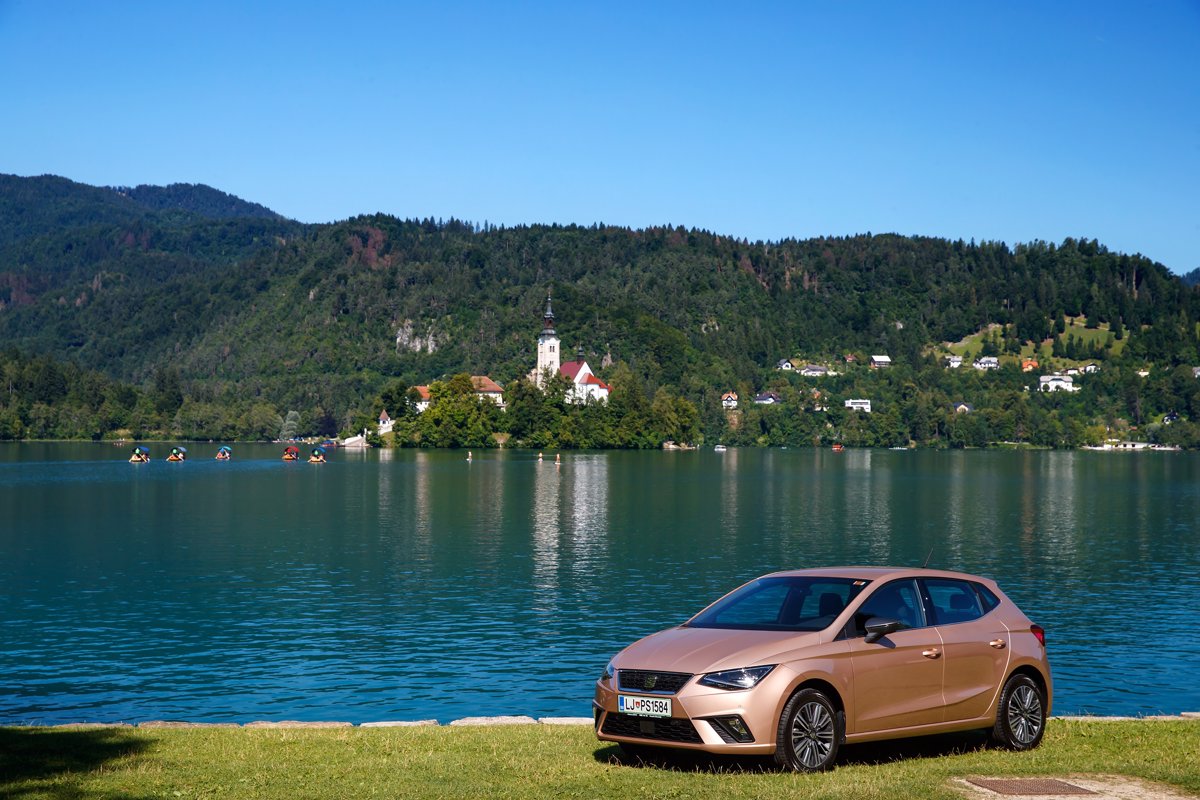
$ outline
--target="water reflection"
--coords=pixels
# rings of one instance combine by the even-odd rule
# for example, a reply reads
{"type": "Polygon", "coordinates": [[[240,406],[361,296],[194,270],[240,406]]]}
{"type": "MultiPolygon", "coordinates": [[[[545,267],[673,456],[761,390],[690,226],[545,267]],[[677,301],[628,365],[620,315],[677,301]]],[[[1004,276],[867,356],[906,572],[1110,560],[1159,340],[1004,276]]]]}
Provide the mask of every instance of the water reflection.
{"type": "Polygon", "coordinates": [[[677,622],[744,580],[770,570],[838,563],[920,564],[932,550],[932,566],[990,574],[1049,634],[1060,712],[1143,713],[1200,709],[1200,645],[1187,636],[1173,638],[1169,652],[1146,646],[1146,631],[1187,631],[1200,597],[1200,456],[1189,454],[1004,453],[793,450],[678,453],[571,453],[559,465],[527,453],[414,451],[334,452],[328,465],[282,464],[276,447],[237,446],[234,462],[128,465],[124,451],[96,446],[0,447],[0,722],[184,718],[197,720],[451,718],[481,713],[587,714],[591,681],[615,650],[636,637],[677,622]]]}

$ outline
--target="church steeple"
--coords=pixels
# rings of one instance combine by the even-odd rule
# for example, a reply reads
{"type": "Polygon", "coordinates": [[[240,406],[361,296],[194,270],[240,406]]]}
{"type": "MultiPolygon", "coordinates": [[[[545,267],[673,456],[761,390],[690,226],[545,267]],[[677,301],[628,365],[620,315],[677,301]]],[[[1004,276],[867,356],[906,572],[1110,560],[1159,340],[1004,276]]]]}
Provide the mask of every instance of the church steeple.
{"type": "Polygon", "coordinates": [[[552,310],[550,293],[548,292],[546,300],[545,309],[543,317],[543,333],[548,333],[552,335],[555,333],[554,328],[554,315],[552,310]]]}
{"type": "Polygon", "coordinates": [[[554,314],[552,310],[550,293],[548,291],[543,317],[543,327],[537,338],[537,365],[531,377],[539,387],[543,387],[547,376],[553,376],[558,374],[560,369],[560,340],[554,328],[554,314]]]}

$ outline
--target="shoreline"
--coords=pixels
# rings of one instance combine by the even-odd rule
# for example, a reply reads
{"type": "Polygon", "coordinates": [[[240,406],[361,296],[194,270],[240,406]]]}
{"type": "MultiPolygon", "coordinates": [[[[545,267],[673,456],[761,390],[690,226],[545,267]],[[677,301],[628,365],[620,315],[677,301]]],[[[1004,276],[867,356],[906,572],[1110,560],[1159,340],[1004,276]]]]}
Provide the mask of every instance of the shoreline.
{"type": "MultiPolygon", "coordinates": [[[[161,720],[153,720],[136,723],[121,722],[109,723],[79,722],[46,725],[0,724],[0,728],[89,729],[207,729],[211,728],[278,729],[382,728],[403,727],[492,727],[513,725],[572,726],[593,726],[595,721],[590,717],[533,717],[525,715],[468,716],[443,723],[435,719],[417,720],[376,721],[357,723],[342,721],[257,720],[248,723],[226,722],[196,722],[161,720]]],[[[1127,722],[1131,721],[1200,722],[1200,711],[1187,711],[1175,715],[1115,716],[1095,715],[1053,715],[1048,719],[1072,722],[1127,722]]]]}

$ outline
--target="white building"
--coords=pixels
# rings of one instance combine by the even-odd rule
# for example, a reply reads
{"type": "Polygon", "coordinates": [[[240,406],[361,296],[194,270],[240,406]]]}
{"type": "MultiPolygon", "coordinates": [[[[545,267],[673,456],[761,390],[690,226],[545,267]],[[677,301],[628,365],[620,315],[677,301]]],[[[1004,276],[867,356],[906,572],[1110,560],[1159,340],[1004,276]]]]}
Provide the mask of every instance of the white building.
{"type": "Polygon", "coordinates": [[[893,364],[889,355],[872,355],[870,358],[870,368],[884,368],[889,367],[893,364]]]}
{"type": "Polygon", "coordinates": [[[594,374],[584,359],[582,347],[578,350],[574,361],[561,364],[561,341],[554,327],[554,316],[551,304],[551,298],[548,293],[543,318],[543,327],[537,339],[537,366],[529,377],[535,384],[544,389],[548,377],[557,374],[565,375],[573,383],[566,396],[567,402],[581,404],[591,401],[606,402],[611,392],[611,387],[594,374]]]}
{"type": "Polygon", "coordinates": [[[1074,381],[1072,377],[1067,375],[1044,375],[1039,378],[1039,391],[1047,392],[1062,391],[1071,392],[1078,391],[1079,387],[1074,385],[1074,381]]]}
{"type": "Polygon", "coordinates": [[[722,395],[722,407],[727,410],[736,409],[738,405],[738,396],[736,392],[728,391],[722,395]]]}
{"type": "Polygon", "coordinates": [[[999,369],[1000,366],[998,357],[992,356],[984,356],[973,362],[973,367],[978,370],[992,370],[999,369]]]}
{"type": "Polygon", "coordinates": [[[867,399],[848,399],[844,401],[844,406],[849,409],[870,413],[872,413],[871,400],[867,399]]]}

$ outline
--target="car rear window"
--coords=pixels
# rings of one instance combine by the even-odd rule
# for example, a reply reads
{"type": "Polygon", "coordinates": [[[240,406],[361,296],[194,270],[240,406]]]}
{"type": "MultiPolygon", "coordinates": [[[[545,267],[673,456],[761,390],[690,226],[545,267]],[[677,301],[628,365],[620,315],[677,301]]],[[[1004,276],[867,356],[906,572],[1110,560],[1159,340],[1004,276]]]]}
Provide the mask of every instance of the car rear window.
{"type": "Polygon", "coordinates": [[[867,585],[868,581],[849,578],[809,577],[780,577],[761,578],[742,587],[703,611],[686,624],[690,627],[747,630],[796,631],[817,631],[827,628],[854,597],[867,585]]]}
{"type": "Polygon", "coordinates": [[[998,603],[995,597],[983,587],[976,583],[960,580],[931,578],[924,581],[926,589],[934,610],[935,624],[942,625],[976,620],[995,607],[995,603],[988,605],[988,598],[998,603]]]}

